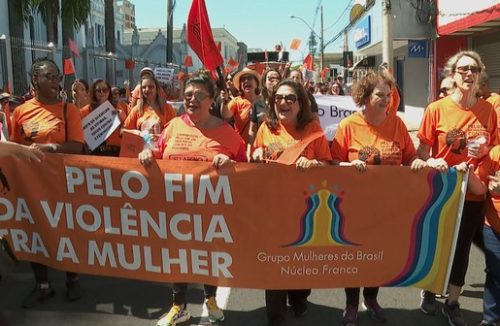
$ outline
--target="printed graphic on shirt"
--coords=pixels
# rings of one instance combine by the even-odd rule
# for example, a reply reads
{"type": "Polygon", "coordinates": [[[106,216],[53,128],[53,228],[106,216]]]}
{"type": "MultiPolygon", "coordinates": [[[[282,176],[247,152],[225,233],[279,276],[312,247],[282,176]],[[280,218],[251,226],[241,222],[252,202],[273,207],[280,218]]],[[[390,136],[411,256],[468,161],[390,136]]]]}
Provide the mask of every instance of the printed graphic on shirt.
{"type": "Polygon", "coordinates": [[[372,146],[366,146],[362,148],[361,148],[358,155],[360,160],[366,162],[367,164],[374,165],[380,165],[382,161],[381,160],[381,153],[376,147],[372,146]]]}
{"type": "Polygon", "coordinates": [[[62,127],[62,120],[56,117],[49,120],[36,119],[32,119],[25,121],[27,122],[22,123],[21,134],[25,141],[34,142],[34,140],[41,136],[45,137],[53,132],[60,132],[62,127]]]}

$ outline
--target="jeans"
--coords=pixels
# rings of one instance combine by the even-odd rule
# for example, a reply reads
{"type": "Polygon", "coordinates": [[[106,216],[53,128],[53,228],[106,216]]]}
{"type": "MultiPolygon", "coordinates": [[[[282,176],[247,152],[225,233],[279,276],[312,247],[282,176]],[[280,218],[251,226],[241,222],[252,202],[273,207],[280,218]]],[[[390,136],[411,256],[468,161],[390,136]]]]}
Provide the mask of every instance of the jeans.
{"type": "Polygon", "coordinates": [[[493,324],[500,321],[500,234],[487,225],[484,225],[483,230],[484,245],[485,249],[486,269],[486,278],[483,297],[483,319],[488,322],[493,324]]]}
{"type": "MultiPolygon", "coordinates": [[[[186,295],[188,284],[186,283],[173,283],[172,285],[173,297],[173,303],[177,305],[185,305],[187,304],[186,295]]],[[[214,286],[205,284],[204,286],[205,298],[206,299],[216,296],[217,286],[214,286]]]]}

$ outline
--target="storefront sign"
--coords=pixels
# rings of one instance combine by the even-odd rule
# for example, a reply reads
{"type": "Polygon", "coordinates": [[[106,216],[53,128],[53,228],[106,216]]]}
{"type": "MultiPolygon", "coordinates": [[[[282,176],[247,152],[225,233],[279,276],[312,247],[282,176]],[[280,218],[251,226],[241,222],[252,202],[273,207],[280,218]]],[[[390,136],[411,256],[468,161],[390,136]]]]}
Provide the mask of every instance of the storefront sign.
{"type": "Polygon", "coordinates": [[[358,49],[370,43],[371,41],[371,16],[366,16],[366,17],[359,21],[354,29],[354,39],[357,50],[358,49]]]}

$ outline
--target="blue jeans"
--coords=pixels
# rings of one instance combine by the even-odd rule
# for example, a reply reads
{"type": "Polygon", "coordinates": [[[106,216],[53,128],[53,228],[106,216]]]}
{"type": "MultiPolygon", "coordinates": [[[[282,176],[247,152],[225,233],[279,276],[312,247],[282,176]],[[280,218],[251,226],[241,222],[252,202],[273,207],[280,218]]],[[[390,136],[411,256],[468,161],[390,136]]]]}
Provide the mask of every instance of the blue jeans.
{"type": "Polygon", "coordinates": [[[483,319],[490,323],[497,323],[500,319],[500,234],[487,225],[484,224],[483,231],[486,265],[486,279],[484,288],[483,303],[483,319]]]}

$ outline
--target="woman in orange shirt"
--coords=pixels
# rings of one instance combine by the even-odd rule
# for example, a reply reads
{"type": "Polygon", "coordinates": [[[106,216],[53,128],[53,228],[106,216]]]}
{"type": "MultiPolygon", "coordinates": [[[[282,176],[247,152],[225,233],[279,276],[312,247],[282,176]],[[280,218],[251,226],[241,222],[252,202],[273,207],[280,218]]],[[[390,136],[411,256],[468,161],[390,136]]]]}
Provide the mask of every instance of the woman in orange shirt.
{"type": "MultiPolygon", "coordinates": [[[[396,115],[388,112],[388,107],[391,102],[391,90],[395,83],[385,74],[370,72],[353,86],[351,93],[354,101],[358,107],[362,107],[362,111],[355,113],[341,121],[336,132],[331,149],[334,163],[338,163],[342,166],[354,166],[361,172],[367,171],[368,165],[410,165],[413,170],[417,171],[425,166],[425,162],[419,159],[411,138],[402,120],[396,115]]],[[[346,307],[343,313],[342,324],[348,326],[357,326],[357,316],[360,292],[360,288],[346,288],[346,307]]],[[[379,287],[365,287],[363,291],[364,300],[363,307],[369,311],[371,318],[379,322],[387,320],[384,311],[377,302],[379,287]]]]}
{"type": "Polygon", "coordinates": [[[73,83],[71,87],[73,102],[77,108],[81,109],[82,108],[90,103],[89,90],[89,86],[87,82],[85,80],[81,79],[76,79],[73,83]]]}
{"type": "MultiPolygon", "coordinates": [[[[76,154],[82,153],[83,147],[83,133],[80,116],[78,110],[73,104],[63,102],[58,98],[60,83],[62,77],[59,69],[55,62],[47,58],[37,58],[31,68],[31,83],[35,92],[35,97],[16,108],[12,116],[11,141],[26,145],[30,145],[44,152],[76,154]]],[[[32,292],[23,301],[23,308],[32,308],[38,303],[50,298],[55,294],[49,283],[47,266],[37,263],[31,263],[35,275],[36,285],[32,292]]],[[[67,291],[67,300],[77,300],[83,295],[79,282],[78,274],[68,272],[66,281],[67,291]]]]}
{"type": "MultiPolygon", "coordinates": [[[[245,145],[242,139],[230,125],[210,113],[210,109],[214,101],[216,91],[214,83],[208,76],[202,75],[187,80],[184,89],[184,104],[186,113],[171,120],[158,140],[157,151],[147,148],[138,155],[141,163],[147,166],[152,162],[154,156],[167,160],[210,161],[216,169],[227,165],[231,165],[233,161],[246,162],[245,145]]],[[[173,293],[173,307],[157,322],[157,326],[169,326],[184,322],[191,318],[188,310],[186,297],[187,283],[174,283],[172,287],[173,293]]],[[[205,304],[207,308],[210,322],[214,323],[224,320],[224,316],[215,299],[217,286],[204,285],[205,293],[205,304]]]]}
{"type": "MultiPolygon", "coordinates": [[[[98,79],[93,82],[90,88],[90,104],[80,109],[80,114],[82,119],[89,115],[95,109],[107,101],[111,103],[115,109],[116,114],[118,115],[122,124],[126,118],[126,113],[122,110],[116,107],[117,103],[111,93],[111,88],[109,83],[102,79],[98,79]]],[[[92,155],[109,156],[118,156],[120,151],[121,139],[120,133],[122,128],[119,126],[108,138],[104,143],[91,152],[92,155]]]]}
{"type": "MultiPolygon", "coordinates": [[[[271,159],[276,159],[289,147],[304,140],[309,142],[295,162],[296,167],[301,170],[325,165],[330,163],[331,159],[328,143],[318,120],[314,118],[306,92],[302,85],[292,80],[283,80],[278,85],[269,99],[270,106],[267,121],[261,124],[254,142],[255,149],[251,156],[255,162],[271,159]],[[305,140],[309,135],[313,138],[305,140]],[[315,139],[313,134],[319,135],[315,139]]],[[[303,316],[307,310],[307,298],[311,292],[308,288],[303,290],[265,290],[267,316],[272,326],[285,325],[286,309],[287,297],[294,313],[298,317],[303,316]]]]}
{"type": "MultiPolygon", "coordinates": [[[[479,75],[484,66],[479,55],[472,51],[463,51],[456,54],[449,59],[444,70],[455,81],[455,88],[452,94],[430,104],[425,111],[418,135],[420,142],[418,149],[419,156],[427,161],[428,166],[435,168],[444,173],[452,166],[458,165],[464,162],[468,164],[476,165],[487,155],[489,148],[497,143],[497,117],[491,104],[477,97],[479,86],[479,75]]],[[[468,191],[466,195],[449,283],[449,296],[442,308],[442,313],[448,320],[451,325],[466,325],[465,321],[461,313],[458,301],[465,278],[468,266],[468,259],[472,240],[474,235],[483,222],[484,196],[478,196],[468,191]]],[[[426,314],[434,314],[438,311],[434,294],[428,291],[422,291],[420,310],[426,314]]]]}
{"type": "Polygon", "coordinates": [[[160,87],[158,82],[155,77],[150,74],[143,74],[141,78],[140,86],[140,98],[136,106],[134,106],[123,124],[123,128],[126,129],[137,130],[149,133],[152,137],[152,140],[155,144],[159,136],[169,121],[177,115],[171,105],[162,100],[159,91],[160,87]]]}

